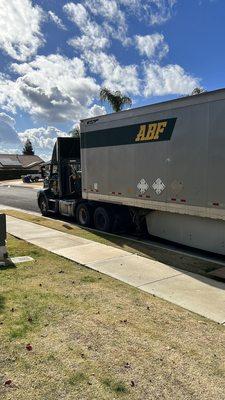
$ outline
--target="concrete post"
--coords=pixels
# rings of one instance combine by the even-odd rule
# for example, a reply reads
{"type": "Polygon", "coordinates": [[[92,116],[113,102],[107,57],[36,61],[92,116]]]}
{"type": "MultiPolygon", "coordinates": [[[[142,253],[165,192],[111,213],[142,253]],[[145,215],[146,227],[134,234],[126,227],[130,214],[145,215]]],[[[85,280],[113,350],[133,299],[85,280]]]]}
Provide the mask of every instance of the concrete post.
{"type": "Polygon", "coordinates": [[[7,257],[6,242],[6,218],[5,214],[0,214],[0,262],[5,261],[7,257]]]}

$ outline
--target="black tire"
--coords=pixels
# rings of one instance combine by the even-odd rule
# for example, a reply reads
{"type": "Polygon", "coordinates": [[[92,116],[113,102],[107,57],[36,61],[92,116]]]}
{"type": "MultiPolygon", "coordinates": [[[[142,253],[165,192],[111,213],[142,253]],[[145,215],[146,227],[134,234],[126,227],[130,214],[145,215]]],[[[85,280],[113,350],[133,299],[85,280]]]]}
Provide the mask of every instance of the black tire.
{"type": "Polygon", "coordinates": [[[47,199],[43,196],[40,197],[38,202],[41,213],[43,216],[47,216],[48,214],[48,204],[47,199]]]}
{"type": "Polygon", "coordinates": [[[110,232],[112,228],[112,213],[107,209],[103,207],[97,207],[94,213],[94,224],[95,228],[101,231],[106,232],[110,232]]]}
{"type": "Polygon", "coordinates": [[[92,224],[92,209],[88,205],[84,203],[80,203],[77,207],[76,212],[76,217],[77,223],[81,226],[86,227],[90,227],[92,224]]]}
{"type": "Polygon", "coordinates": [[[114,214],[112,231],[114,232],[121,233],[129,232],[131,229],[131,218],[128,209],[123,208],[119,207],[121,208],[115,209],[114,214]]]}

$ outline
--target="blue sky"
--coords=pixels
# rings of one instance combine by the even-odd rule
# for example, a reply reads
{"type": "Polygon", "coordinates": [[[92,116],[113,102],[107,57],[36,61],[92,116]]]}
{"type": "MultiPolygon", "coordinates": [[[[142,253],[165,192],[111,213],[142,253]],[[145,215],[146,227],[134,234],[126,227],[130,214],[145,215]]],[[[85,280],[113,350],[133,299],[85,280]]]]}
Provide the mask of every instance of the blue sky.
{"type": "Polygon", "coordinates": [[[110,112],[109,107],[99,101],[99,91],[102,86],[121,91],[132,98],[134,107],[190,94],[194,87],[200,86],[209,91],[225,86],[225,53],[223,46],[225,35],[225,0],[90,0],[76,1],[54,0],[1,0],[0,5],[0,152],[20,152],[25,139],[30,137],[36,152],[45,158],[49,158],[56,136],[65,135],[83,118],[110,112]]]}

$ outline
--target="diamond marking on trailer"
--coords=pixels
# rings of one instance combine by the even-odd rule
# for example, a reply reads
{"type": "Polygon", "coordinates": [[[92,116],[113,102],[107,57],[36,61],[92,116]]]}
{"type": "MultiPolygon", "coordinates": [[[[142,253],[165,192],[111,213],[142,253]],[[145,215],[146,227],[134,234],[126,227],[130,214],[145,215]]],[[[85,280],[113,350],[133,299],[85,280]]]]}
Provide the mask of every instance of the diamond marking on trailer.
{"type": "Polygon", "coordinates": [[[145,179],[141,179],[137,186],[137,187],[141,194],[143,194],[148,190],[149,186],[147,182],[146,183],[145,179]]]}
{"type": "Polygon", "coordinates": [[[162,180],[159,178],[158,177],[154,183],[153,183],[152,187],[158,196],[159,195],[160,195],[166,187],[162,180]]]}

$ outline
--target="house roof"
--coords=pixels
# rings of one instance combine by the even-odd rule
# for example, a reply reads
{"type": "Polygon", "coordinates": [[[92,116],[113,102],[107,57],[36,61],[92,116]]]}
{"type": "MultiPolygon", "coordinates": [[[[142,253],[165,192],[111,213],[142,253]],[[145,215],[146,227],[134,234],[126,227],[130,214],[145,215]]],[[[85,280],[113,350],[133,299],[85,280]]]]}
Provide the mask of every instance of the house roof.
{"type": "Polygon", "coordinates": [[[0,167],[1,169],[14,168],[22,168],[31,167],[31,164],[38,165],[38,164],[43,162],[43,161],[39,156],[35,155],[27,155],[9,154],[0,154],[0,167]]]}
{"type": "Polygon", "coordinates": [[[25,168],[32,168],[36,166],[43,165],[44,163],[44,161],[40,160],[42,161],[38,160],[40,161],[35,161],[25,166],[25,168]]]}

